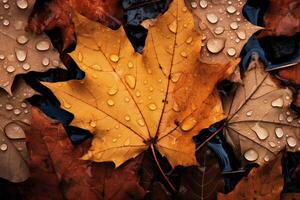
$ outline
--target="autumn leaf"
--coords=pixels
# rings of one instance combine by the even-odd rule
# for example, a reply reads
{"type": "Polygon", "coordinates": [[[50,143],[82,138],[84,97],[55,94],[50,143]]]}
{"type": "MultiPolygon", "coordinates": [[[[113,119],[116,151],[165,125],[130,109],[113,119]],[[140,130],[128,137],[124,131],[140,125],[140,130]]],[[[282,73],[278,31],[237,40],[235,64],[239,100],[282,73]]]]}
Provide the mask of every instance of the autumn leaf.
{"type": "Polygon", "coordinates": [[[31,11],[35,0],[30,0],[28,1],[15,1],[10,3],[5,3],[1,6],[0,11],[3,18],[0,30],[0,62],[1,66],[0,71],[0,87],[4,89],[11,94],[11,89],[15,76],[19,74],[24,74],[30,71],[36,71],[43,72],[48,70],[51,68],[58,68],[56,67],[64,68],[60,62],[59,55],[52,46],[50,41],[45,34],[37,35],[24,31],[27,24],[27,19],[31,11]]]}
{"type": "Polygon", "coordinates": [[[139,168],[140,158],[129,161],[121,167],[116,170],[110,163],[93,163],[89,161],[83,161],[80,158],[89,146],[89,142],[76,146],[72,145],[66,133],[62,124],[52,121],[48,118],[36,108],[32,109],[32,133],[27,134],[28,147],[30,154],[30,160],[29,165],[31,173],[31,177],[24,183],[17,186],[24,199],[67,199],[71,200],[76,199],[87,199],[91,200],[106,199],[142,199],[145,193],[142,187],[138,185],[138,181],[137,172],[139,168]]]}
{"type": "Polygon", "coordinates": [[[264,29],[259,36],[261,37],[270,36],[292,36],[299,32],[300,32],[300,2],[297,0],[270,0],[268,9],[267,10],[264,16],[265,31],[264,29]]]}
{"type": "Polygon", "coordinates": [[[60,100],[63,106],[69,111],[75,115],[72,125],[87,129],[96,135],[89,151],[83,158],[100,162],[113,161],[118,167],[127,160],[136,156],[151,146],[155,146],[160,153],[167,158],[173,167],[180,165],[193,165],[197,163],[195,157],[195,145],[191,138],[201,130],[224,118],[221,103],[214,87],[217,82],[232,72],[238,61],[236,60],[227,65],[206,65],[199,62],[198,58],[200,47],[200,37],[194,29],[192,16],[187,10],[181,0],[175,0],[165,14],[160,17],[154,26],[150,28],[143,55],[135,53],[123,30],[114,31],[80,16],[77,17],[76,28],[78,39],[78,44],[76,50],[70,54],[86,74],[85,80],[79,81],[71,81],[60,83],[45,83],[60,100]]]}
{"type": "Polygon", "coordinates": [[[243,47],[252,35],[252,34],[261,29],[262,28],[249,23],[243,15],[242,12],[246,0],[235,1],[213,0],[186,0],[186,2],[189,6],[193,14],[197,28],[202,33],[202,44],[200,60],[205,63],[214,64],[226,64],[234,58],[238,58],[243,47]]]}
{"type": "Polygon", "coordinates": [[[262,165],[271,160],[283,149],[290,151],[299,151],[299,134],[300,128],[299,117],[289,108],[292,100],[292,93],[290,89],[281,87],[279,81],[275,79],[265,71],[263,66],[257,58],[250,63],[248,71],[245,72],[243,82],[230,97],[224,99],[224,110],[228,114],[227,121],[225,125],[225,135],[239,157],[243,156],[247,161],[256,162],[262,165]]]}
{"type": "Polygon", "coordinates": [[[0,177],[8,180],[12,182],[21,182],[27,179],[29,175],[29,170],[27,166],[28,152],[26,147],[25,138],[25,130],[28,129],[31,123],[31,106],[24,99],[31,97],[35,93],[24,81],[20,79],[15,82],[16,87],[13,91],[14,95],[12,96],[8,95],[4,90],[0,90],[0,157],[0,177]]]}
{"type": "Polygon", "coordinates": [[[233,191],[227,194],[223,194],[219,193],[218,196],[218,200],[246,200],[250,199],[265,200],[280,200],[280,196],[283,186],[284,182],[281,173],[281,156],[279,156],[275,159],[264,166],[252,170],[248,175],[248,176],[243,178],[238,184],[233,191]]]}

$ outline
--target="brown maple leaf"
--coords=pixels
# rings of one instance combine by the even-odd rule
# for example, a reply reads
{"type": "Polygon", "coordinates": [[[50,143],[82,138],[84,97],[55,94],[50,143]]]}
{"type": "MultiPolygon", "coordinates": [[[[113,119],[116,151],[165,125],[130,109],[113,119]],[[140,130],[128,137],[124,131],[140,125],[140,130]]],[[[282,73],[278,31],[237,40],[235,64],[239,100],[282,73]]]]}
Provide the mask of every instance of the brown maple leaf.
{"type": "Polygon", "coordinates": [[[19,74],[24,74],[33,71],[45,72],[51,68],[63,67],[59,59],[59,55],[52,46],[50,41],[45,34],[37,35],[24,31],[27,23],[27,19],[32,9],[35,0],[29,0],[27,1],[12,1],[4,3],[3,4],[0,9],[2,19],[0,29],[0,62],[1,66],[0,71],[0,88],[4,88],[7,92],[11,94],[11,89],[15,76],[19,74]]]}

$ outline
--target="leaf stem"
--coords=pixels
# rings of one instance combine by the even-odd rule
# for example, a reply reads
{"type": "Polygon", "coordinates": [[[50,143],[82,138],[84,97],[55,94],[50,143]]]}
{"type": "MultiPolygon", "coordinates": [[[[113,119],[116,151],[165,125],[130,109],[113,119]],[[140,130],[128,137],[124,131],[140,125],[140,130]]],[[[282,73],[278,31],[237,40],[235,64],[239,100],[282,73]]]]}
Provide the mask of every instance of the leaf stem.
{"type": "Polygon", "coordinates": [[[159,169],[159,170],[170,187],[173,191],[175,194],[177,191],[173,185],[170,181],[169,179],[165,174],[157,158],[153,144],[150,145],[153,156],[156,163],[159,169]]]}
{"type": "Polygon", "coordinates": [[[200,149],[207,143],[216,135],[224,128],[224,125],[222,126],[218,129],[209,137],[199,146],[196,148],[196,151],[200,149]]]}

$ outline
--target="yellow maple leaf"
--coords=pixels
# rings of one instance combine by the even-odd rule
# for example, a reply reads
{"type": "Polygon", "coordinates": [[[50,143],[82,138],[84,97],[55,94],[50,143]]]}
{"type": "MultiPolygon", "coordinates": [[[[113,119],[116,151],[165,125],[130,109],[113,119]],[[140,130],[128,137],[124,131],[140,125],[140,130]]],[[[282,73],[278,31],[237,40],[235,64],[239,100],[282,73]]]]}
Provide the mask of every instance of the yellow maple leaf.
{"type": "Polygon", "coordinates": [[[199,53],[201,45],[201,38],[195,30],[192,15],[187,11],[183,0],[174,0],[167,12],[159,18],[156,24],[150,28],[146,43],[145,49],[142,55],[135,52],[126,36],[124,30],[113,31],[99,24],[80,16],[75,20],[78,42],[77,48],[71,55],[86,75],[83,81],[74,80],[62,83],[45,83],[60,100],[63,106],[75,115],[72,125],[87,129],[95,134],[91,147],[88,152],[83,158],[99,162],[112,161],[118,166],[144,151],[150,146],[155,147],[162,155],[166,157],[172,166],[182,165],[186,166],[196,164],[195,151],[195,146],[192,139],[200,130],[224,118],[222,106],[217,93],[214,89],[215,84],[222,78],[233,71],[238,61],[234,61],[227,65],[204,65],[199,62],[199,53]]]}

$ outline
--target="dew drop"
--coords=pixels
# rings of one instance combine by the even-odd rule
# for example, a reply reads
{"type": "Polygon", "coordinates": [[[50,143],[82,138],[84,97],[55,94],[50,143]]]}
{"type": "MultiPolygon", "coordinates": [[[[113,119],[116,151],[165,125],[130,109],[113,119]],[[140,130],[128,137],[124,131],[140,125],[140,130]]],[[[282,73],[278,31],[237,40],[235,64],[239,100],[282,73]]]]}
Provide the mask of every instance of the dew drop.
{"type": "Polygon", "coordinates": [[[130,69],[134,67],[134,64],[132,62],[128,62],[128,68],[130,69]]]}
{"type": "Polygon", "coordinates": [[[211,53],[215,53],[215,54],[220,52],[224,48],[225,42],[225,40],[221,39],[213,38],[215,39],[209,39],[207,42],[207,48],[211,53]]]}
{"type": "Polygon", "coordinates": [[[4,60],[5,58],[6,57],[2,54],[0,54],[0,60],[4,60]]]}
{"type": "Polygon", "coordinates": [[[23,9],[29,8],[28,7],[28,1],[26,0],[17,0],[16,3],[18,8],[23,9]]]}
{"type": "Polygon", "coordinates": [[[192,116],[190,116],[185,119],[183,121],[180,125],[181,130],[184,131],[188,131],[194,128],[194,127],[197,123],[197,120],[192,116]]]}
{"type": "Polygon", "coordinates": [[[230,24],[230,28],[234,30],[238,29],[239,26],[237,22],[233,22],[231,23],[230,24]]]}
{"type": "Polygon", "coordinates": [[[226,9],[227,12],[231,14],[235,13],[237,10],[234,6],[228,6],[226,9]]]}
{"type": "Polygon", "coordinates": [[[26,136],[24,130],[23,131],[22,127],[15,123],[11,123],[7,125],[6,125],[4,129],[6,136],[11,139],[22,139],[26,138],[26,136]]]}
{"type": "Polygon", "coordinates": [[[4,18],[3,22],[2,22],[4,26],[9,26],[10,23],[9,20],[5,19],[4,18]]]}
{"type": "Polygon", "coordinates": [[[236,33],[239,39],[244,40],[246,39],[246,32],[243,30],[238,30],[236,33]]]}
{"type": "Polygon", "coordinates": [[[297,144],[297,142],[295,138],[293,137],[288,137],[286,140],[288,145],[291,147],[295,147],[297,144]]]}
{"type": "Polygon", "coordinates": [[[179,106],[175,101],[172,107],[172,108],[175,112],[179,112],[180,111],[180,107],[179,106]]]}
{"type": "Polygon", "coordinates": [[[174,83],[178,82],[179,78],[180,80],[181,74],[182,73],[172,73],[171,76],[171,81],[174,83]]]}
{"type": "Polygon", "coordinates": [[[125,80],[126,84],[130,87],[128,88],[134,89],[136,84],[136,78],[132,75],[125,75],[125,80]]]}
{"type": "Polygon", "coordinates": [[[287,122],[291,123],[293,121],[293,117],[289,116],[287,118],[287,122]]]}
{"type": "Polygon", "coordinates": [[[185,58],[187,58],[187,53],[184,51],[183,51],[179,53],[181,54],[180,55],[185,58]]]}
{"type": "Polygon", "coordinates": [[[107,103],[109,106],[114,106],[114,104],[115,104],[113,100],[109,99],[108,98],[107,103]]]}
{"type": "Polygon", "coordinates": [[[7,72],[12,73],[15,71],[15,67],[10,65],[10,67],[9,65],[6,69],[7,72]]]}
{"type": "Polygon", "coordinates": [[[42,65],[44,66],[48,66],[50,63],[50,59],[45,57],[45,58],[42,59],[42,65]]]}
{"type": "Polygon", "coordinates": [[[231,47],[232,48],[228,48],[227,50],[227,54],[230,56],[234,56],[236,54],[236,50],[235,49],[231,47]]]}
{"type": "Polygon", "coordinates": [[[25,61],[27,56],[27,52],[24,50],[19,49],[15,48],[15,53],[17,60],[21,62],[25,61]]]}
{"type": "Polygon", "coordinates": [[[278,127],[276,128],[275,129],[275,134],[277,138],[282,138],[284,134],[283,129],[278,127]]]}
{"type": "Polygon", "coordinates": [[[126,115],[125,118],[126,121],[130,121],[130,116],[128,115],[126,115]]]}
{"type": "Polygon", "coordinates": [[[208,2],[205,0],[200,0],[199,4],[202,9],[203,7],[203,9],[207,7],[208,6],[208,2]]]}
{"type": "Polygon", "coordinates": [[[225,29],[223,26],[217,26],[214,31],[215,34],[219,35],[223,33],[225,29]]]}
{"type": "Polygon", "coordinates": [[[267,162],[271,159],[270,158],[267,154],[264,158],[264,161],[267,162]]]}
{"type": "Polygon", "coordinates": [[[124,100],[127,104],[130,100],[128,97],[125,97],[124,100]]]}
{"type": "Polygon", "coordinates": [[[45,51],[49,50],[50,46],[50,43],[47,41],[41,41],[36,44],[36,49],[40,51],[45,51]]]}
{"type": "Polygon", "coordinates": [[[0,145],[0,150],[2,151],[6,151],[8,148],[7,144],[3,143],[0,145]]]}
{"type": "Polygon", "coordinates": [[[246,115],[247,117],[251,117],[253,113],[253,111],[251,110],[247,112],[246,115]]]}
{"type": "Polygon", "coordinates": [[[273,148],[277,145],[273,142],[271,141],[267,143],[273,148]]]}
{"type": "Polygon", "coordinates": [[[139,125],[143,127],[144,125],[145,127],[145,123],[143,119],[138,119],[137,122],[139,125]]]}
{"type": "Polygon", "coordinates": [[[120,59],[118,55],[114,54],[111,54],[110,56],[110,60],[115,63],[117,63],[119,60],[120,59]]]}
{"type": "Polygon", "coordinates": [[[23,69],[27,71],[28,70],[30,69],[30,65],[28,63],[24,63],[22,66],[23,69]]]}
{"type": "Polygon", "coordinates": [[[171,24],[170,23],[168,27],[169,29],[172,33],[176,33],[177,31],[177,22],[175,19],[171,24]]]}
{"type": "Polygon", "coordinates": [[[193,40],[193,38],[192,37],[188,37],[185,42],[188,44],[191,44],[193,40]]]}
{"type": "Polygon", "coordinates": [[[245,151],[244,155],[245,159],[251,162],[257,160],[258,158],[258,153],[253,149],[247,149],[249,150],[245,151]]]}
{"type": "Polygon", "coordinates": [[[113,96],[116,94],[117,94],[118,90],[118,88],[111,88],[107,91],[108,95],[113,96]]]}
{"type": "Polygon", "coordinates": [[[194,1],[193,1],[190,3],[192,8],[197,8],[197,3],[194,1]]]}
{"type": "Polygon", "coordinates": [[[250,129],[253,130],[257,135],[260,140],[266,140],[264,139],[268,138],[269,134],[267,130],[259,125],[260,124],[256,123],[255,126],[254,126],[250,129]]]}
{"type": "Polygon", "coordinates": [[[112,141],[113,143],[117,142],[117,138],[114,138],[112,141]]]}
{"type": "Polygon", "coordinates": [[[29,38],[24,35],[19,35],[21,36],[18,36],[16,40],[19,44],[23,45],[27,43],[29,39],[27,39],[29,38]]]}
{"type": "Polygon", "coordinates": [[[15,109],[14,112],[15,115],[20,115],[21,114],[21,110],[19,109],[15,109]]]}
{"type": "Polygon", "coordinates": [[[81,62],[83,61],[83,56],[81,52],[78,52],[78,56],[77,57],[80,63],[81,62]]]}
{"type": "Polygon", "coordinates": [[[64,100],[63,102],[63,106],[67,109],[69,109],[73,106],[72,105],[68,103],[68,102],[64,100]]]}
{"type": "Polygon", "coordinates": [[[96,127],[96,123],[93,121],[92,121],[88,124],[92,127],[95,128],[96,127]]]}
{"type": "Polygon", "coordinates": [[[281,97],[271,102],[272,107],[277,107],[282,108],[284,103],[283,99],[281,97]]]}
{"type": "Polygon", "coordinates": [[[206,17],[207,21],[213,24],[217,23],[218,22],[218,18],[215,14],[211,13],[207,13],[209,14],[206,14],[206,17]]]}
{"type": "Polygon", "coordinates": [[[135,95],[138,97],[142,96],[140,95],[142,94],[138,91],[136,91],[135,95]]]}
{"type": "Polygon", "coordinates": [[[149,105],[148,103],[148,108],[152,111],[156,110],[157,108],[156,104],[154,103],[150,103],[149,105]]]}
{"type": "Polygon", "coordinates": [[[283,121],[284,119],[284,115],[283,114],[279,114],[278,119],[279,121],[283,121]]]}

